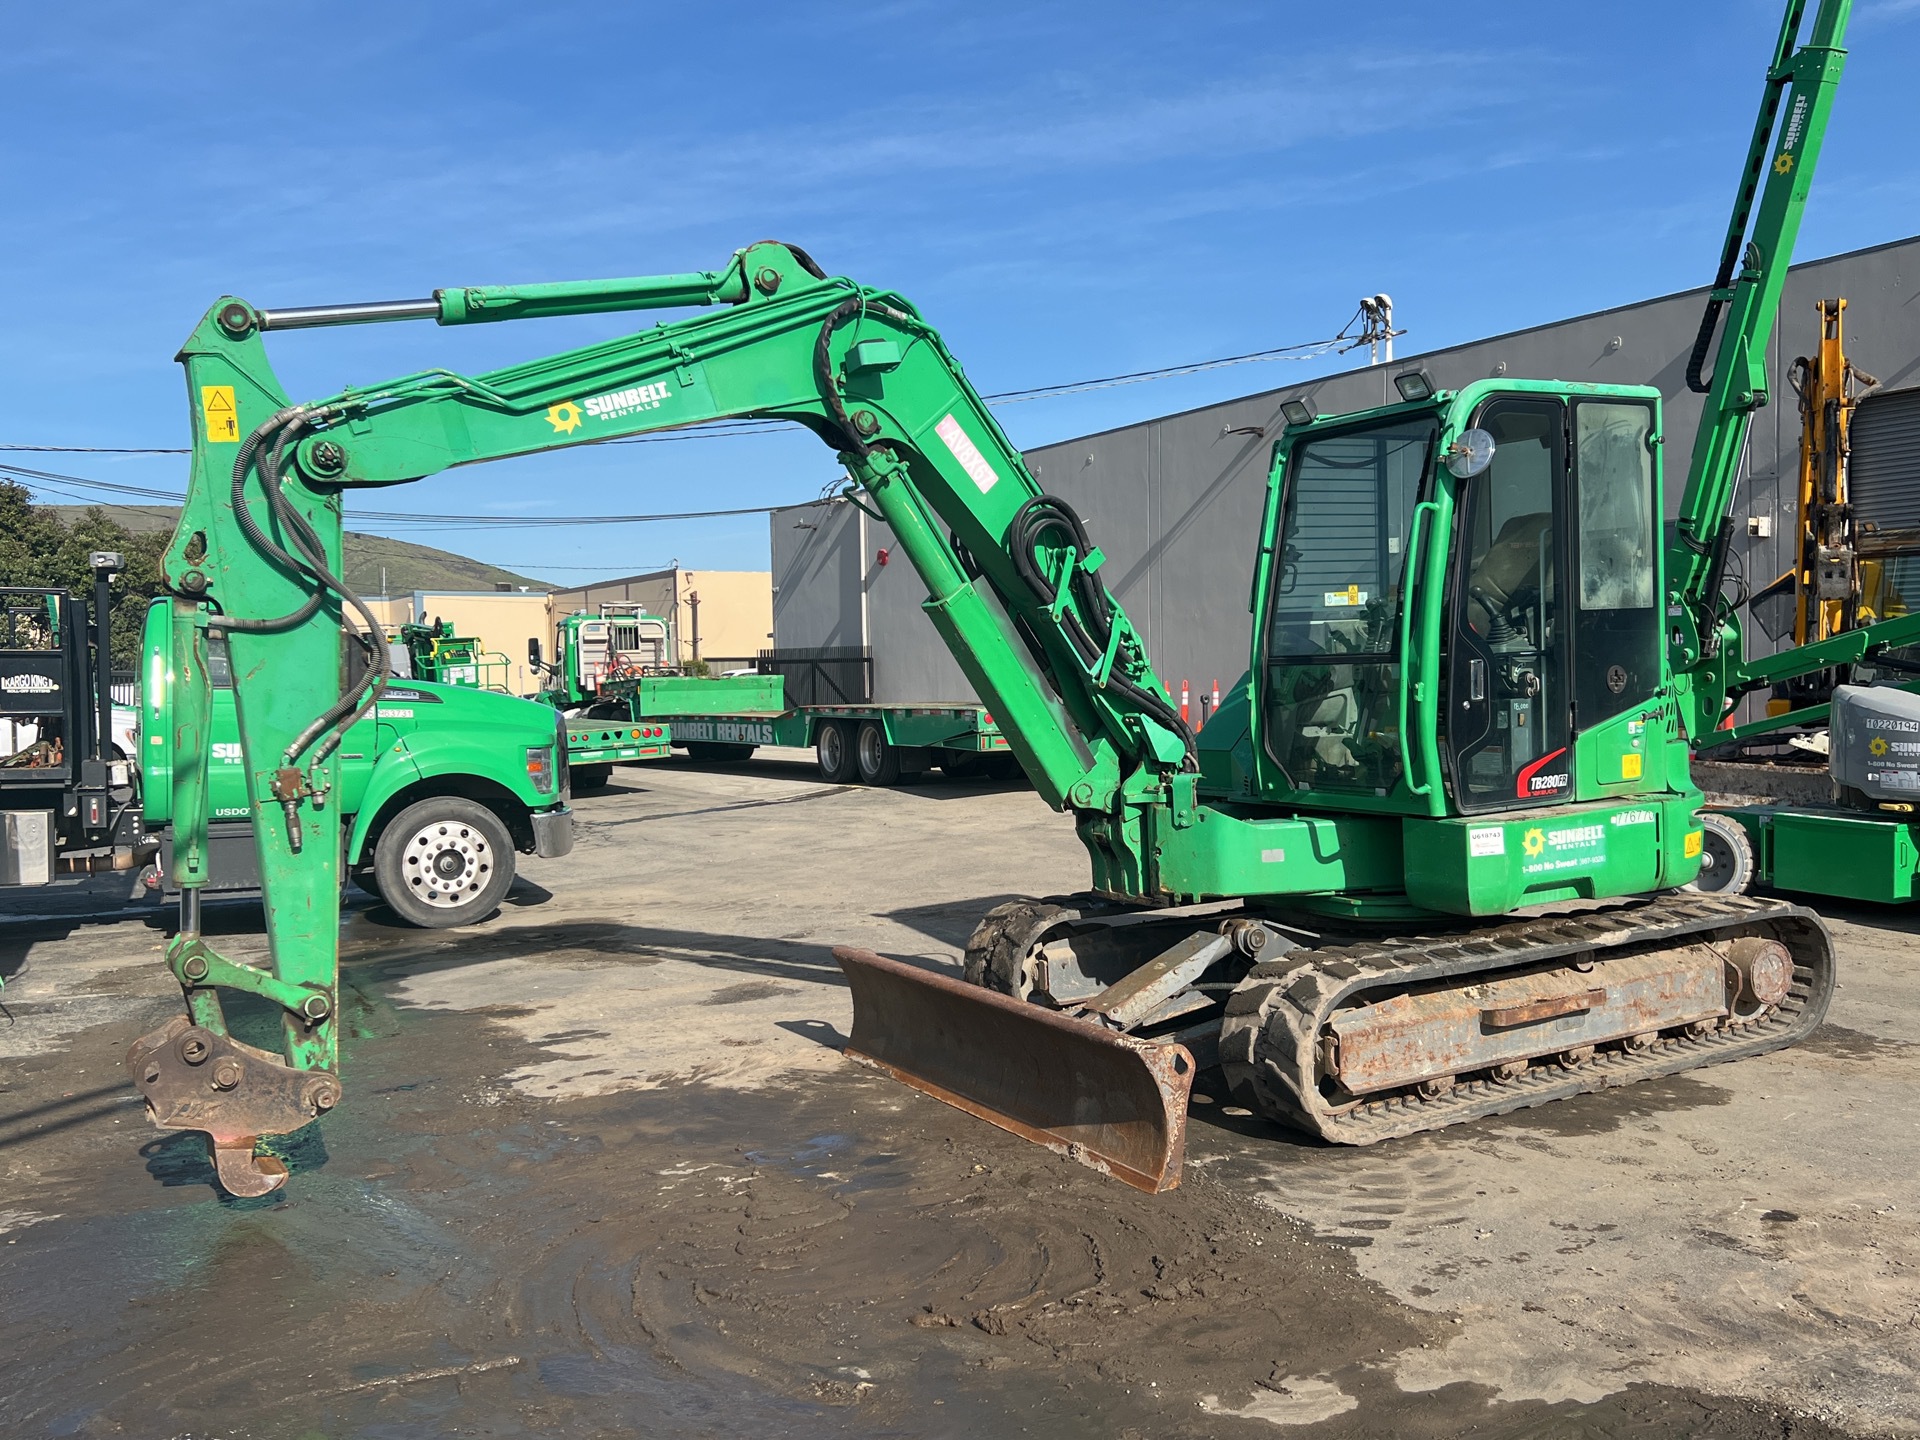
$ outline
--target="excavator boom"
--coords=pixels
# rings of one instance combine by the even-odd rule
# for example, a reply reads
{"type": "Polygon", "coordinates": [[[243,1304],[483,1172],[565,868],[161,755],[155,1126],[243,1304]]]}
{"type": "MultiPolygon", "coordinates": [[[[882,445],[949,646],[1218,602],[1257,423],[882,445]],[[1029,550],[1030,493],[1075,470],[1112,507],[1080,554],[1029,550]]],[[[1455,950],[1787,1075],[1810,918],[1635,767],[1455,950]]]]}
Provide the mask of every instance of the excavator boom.
{"type": "Polygon", "coordinates": [[[182,922],[167,959],[185,994],[189,1022],[140,1041],[129,1060],[155,1120],[212,1136],[224,1183],[237,1193],[273,1187],[283,1176],[254,1141],[300,1127],[339,1102],[336,943],[340,845],[334,749],[345,730],[379,700],[387,658],[374,618],[340,578],[341,504],[348,489],[413,481],[456,466],[733,417],[781,418],[808,428],[839,452],[850,478],[887,521],[930,591],[926,607],[1045,799],[1095,817],[1103,888],[1150,902],[1156,882],[1140,815],[1192,795],[1192,738],[1148,663],[1139,635],[1097,576],[1103,559],[1071,512],[1044,495],[936,333],[902,297],[825,276],[802,250],[767,241],[742,250],[723,271],[599,282],[440,290],[430,299],[270,311],[227,297],[210,310],[182,350],[196,432],[189,496],[162,567],[173,598],[173,666],[182,690],[174,800],[182,922]],[[302,404],[289,403],[267,362],[263,333],[327,325],[429,320],[447,324],[695,305],[700,315],[480,376],[432,370],[302,404]],[[235,964],[200,931],[198,897],[207,880],[208,643],[216,633],[227,639],[265,894],[271,969],[235,964]],[[237,990],[277,1003],[284,1019],[281,1060],[232,1039],[220,997],[237,990]]]}

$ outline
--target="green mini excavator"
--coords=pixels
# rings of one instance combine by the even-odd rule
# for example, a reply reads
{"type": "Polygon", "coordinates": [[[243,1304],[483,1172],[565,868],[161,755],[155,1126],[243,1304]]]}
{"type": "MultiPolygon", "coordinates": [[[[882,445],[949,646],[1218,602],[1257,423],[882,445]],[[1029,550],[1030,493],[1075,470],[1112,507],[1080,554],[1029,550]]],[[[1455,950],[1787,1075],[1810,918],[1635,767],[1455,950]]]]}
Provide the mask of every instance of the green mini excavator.
{"type": "MultiPolygon", "coordinates": [[[[165,563],[182,694],[174,785],[182,924],[167,953],[188,1012],[134,1046],[129,1063],[157,1124],[207,1133],[226,1189],[261,1194],[286,1177],[272,1144],[338,1103],[336,743],[383,687],[382,647],[359,669],[346,630],[377,634],[375,619],[339,578],[342,496],[472,463],[742,416],[793,421],[839,452],[852,498],[886,521],[929,592],[925,608],[1046,802],[1071,815],[1093,871],[1084,895],[1003,905],[981,921],[962,982],[859,951],[841,951],[856,1005],[851,1049],[942,1098],[1154,1190],[1178,1180],[1187,1092],[1196,1066],[1214,1062],[1253,1111],[1337,1142],[1364,1143],[1788,1045],[1819,1023],[1834,984],[1832,942],[1816,915],[1792,904],[1689,892],[1702,847],[1686,739],[1718,725],[1731,697],[1780,677],[1748,662],[1722,590],[1732,490],[1750,414],[1767,400],[1763,358],[1838,76],[1847,0],[1822,0],[1803,43],[1804,0],[1789,4],[1693,369],[1708,396],[1677,525],[1662,535],[1662,399],[1651,388],[1500,379],[1445,392],[1417,368],[1397,378],[1400,403],[1338,418],[1297,411],[1277,443],[1252,578],[1252,666],[1199,738],[1188,730],[1103,577],[1103,552],[1069,505],[1043,492],[935,330],[903,295],[828,276],[797,246],[762,241],[713,272],[591,282],[445,289],[416,300],[281,310],[221,299],[183,347],[195,431],[190,491],[165,563]],[[269,367],[262,336],[301,327],[415,320],[451,325],[676,307],[699,313],[480,376],[434,370],[290,404],[269,367]],[[206,659],[212,635],[227,636],[264,876],[272,966],[235,963],[199,927],[205,812],[206,659]],[[282,1019],[278,1054],[234,1037],[221,1002],[234,991],[266,1000],[282,1019]]],[[[1874,632],[1850,631],[1836,642],[1864,654],[1874,632]]]]}

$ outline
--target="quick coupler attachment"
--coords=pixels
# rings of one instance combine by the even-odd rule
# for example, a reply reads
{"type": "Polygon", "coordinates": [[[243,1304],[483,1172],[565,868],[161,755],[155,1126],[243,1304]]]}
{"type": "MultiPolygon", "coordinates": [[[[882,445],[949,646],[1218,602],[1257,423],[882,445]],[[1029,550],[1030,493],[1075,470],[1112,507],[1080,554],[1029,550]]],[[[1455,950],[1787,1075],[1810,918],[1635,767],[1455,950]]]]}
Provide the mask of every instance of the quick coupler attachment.
{"type": "Polygon", "coordinates": [[[272,1054],[205,1027],[182,1015],[131,1045],[126,1060],[153,1123],[163,1129],[197,1130],[207,1134],[219,1183],[231,1195],[248,1198],[269,1193],[285,1183],[289,1171],[279,1158],[254,1154],[260,1137],[294,1132],[338,1105],[343,1090],[331,1072],[294,1070],[272,1054]]]}

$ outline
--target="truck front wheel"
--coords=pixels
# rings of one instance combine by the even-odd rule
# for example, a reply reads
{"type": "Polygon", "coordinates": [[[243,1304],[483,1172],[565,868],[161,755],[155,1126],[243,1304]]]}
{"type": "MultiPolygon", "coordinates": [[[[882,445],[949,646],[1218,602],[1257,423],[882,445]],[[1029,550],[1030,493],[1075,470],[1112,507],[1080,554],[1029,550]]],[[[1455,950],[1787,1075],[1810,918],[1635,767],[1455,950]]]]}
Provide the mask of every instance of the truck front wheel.
{"type": "Polygon", "coordinates": [[[374,869],[381,897],[402,919],[422,928],[455,928],[475,923],[496,909],[515,875],[515,854],[512,838],[503,822],[488,808],[457,796],[434,796],[415,803],[396,815],[386,826],[376,847],[374,869]]]}

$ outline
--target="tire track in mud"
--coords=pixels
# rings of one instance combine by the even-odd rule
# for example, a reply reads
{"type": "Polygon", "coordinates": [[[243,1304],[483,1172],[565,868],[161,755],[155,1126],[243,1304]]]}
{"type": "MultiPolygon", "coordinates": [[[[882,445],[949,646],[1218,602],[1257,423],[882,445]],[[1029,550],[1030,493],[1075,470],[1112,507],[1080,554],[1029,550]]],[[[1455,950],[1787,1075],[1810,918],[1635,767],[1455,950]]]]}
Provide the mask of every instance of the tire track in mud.
{"type": "MultiPolygon", "coordinates": [[[[0,1250],[0,1287],[31,1300],[0,1322],[14,1422],[26,1432],[175,1433],[241,1425],[253,1436],[319,1434],[696,1435],[746,1428],[772,1438],[875,1434],[1211,1437],[1254,1434],[1352,1402],[1311,1429],[1316,1437],[1502,1435],[1757,1437],[1782,1434],[1779,1416],[1669,1391],[1636,1390],[1601,1408],[1500,1404],[1471,1382],[1413,1396],[1393,1383],[1391,1356],[1445,1339],[1450,1321],[1403,1307],[1356,1273],[1352,1248],[1325,1242],[1203,1165],[1172,1195],[1143,1197],[862,1070],[825,1071],[744,1092],[697,1085],[543,1102],[502,1081],[539,1052],[484,1016],[397,1008],[372,968],[357,988],[351,1105],[290,1150],[290,1189],[257,1203],[215,1200],[205,1160],[189,1138],[154,1140],[145,1173],[126,1163],[130,1134],[82,1127],[43,1140],[35,1208],[54,1215],[0,1250]]],[[[1383,1178],[1361,1186],[1346,1213],[1360,1222],[1415,1198],[1383,1178]]],[[[132,1035],[93,1033],[87,1044],[107,1051],[132,1035]]]]}

